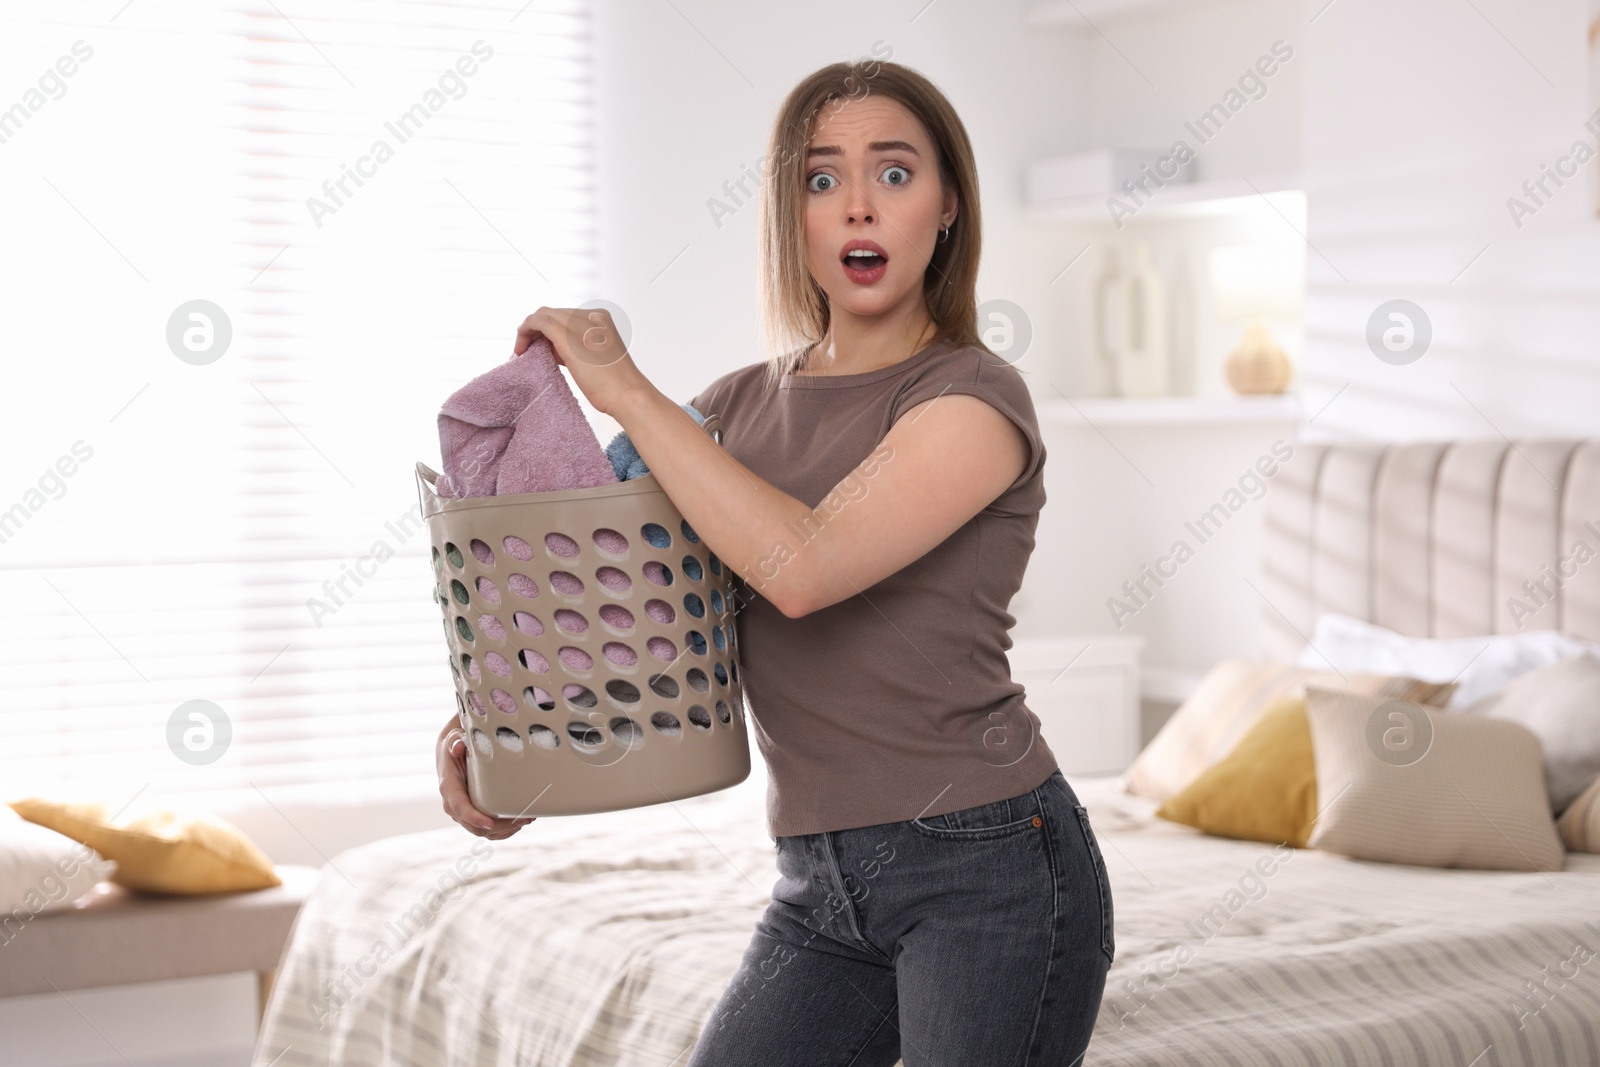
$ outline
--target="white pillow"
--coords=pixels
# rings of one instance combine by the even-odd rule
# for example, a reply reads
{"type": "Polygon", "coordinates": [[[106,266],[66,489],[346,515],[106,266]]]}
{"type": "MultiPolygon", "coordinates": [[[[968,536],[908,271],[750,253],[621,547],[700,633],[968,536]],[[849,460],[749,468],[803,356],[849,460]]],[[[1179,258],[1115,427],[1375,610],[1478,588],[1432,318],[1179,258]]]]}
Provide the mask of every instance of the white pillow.
{"type": "Polygon", "coordinates": [[[1323,670],[1399,674],[1430,682],[1458,681],[1457,687],[1445,706],[1447,710],[1459,710],[1491,694],[1513,678],[1534,669],[1583,652],[1600,658],[1600,644],[1582,640],[1555,630],[1448,638],[1415,638],[1347,615],[1329,612],[1319,618],[1309,644],[1297,655],[1297,666],[1323,670]]]}
{"type": "Polygon", "coordinates": [[[1585,654],[1577,654],[1522,674],[1483,699],[1461,710],[1462,715],[1479,715],[1518,722],[1540,738],[1552,813],[1559,815],[1600,775],[1600,660],[1585,654]]]}
{"type": "Polygon", "coordinates": [[[0,802],[0,944],[17,934],[19,926],[35,915],[69,907],[117,870],[115,862],[106,859],[89,847],[55,831],[21,818],[11,807],[0,802]]]}

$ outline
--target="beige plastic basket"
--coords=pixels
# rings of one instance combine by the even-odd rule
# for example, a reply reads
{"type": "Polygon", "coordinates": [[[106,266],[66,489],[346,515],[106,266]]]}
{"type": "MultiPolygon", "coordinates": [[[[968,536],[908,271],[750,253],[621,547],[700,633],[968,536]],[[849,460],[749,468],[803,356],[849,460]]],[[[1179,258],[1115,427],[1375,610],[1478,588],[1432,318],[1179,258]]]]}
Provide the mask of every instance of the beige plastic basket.
{"type": "MultiPolygon", "coordinates": [[[[751,769],[727,567],[701,542],[652,474],[603,486],[565,491],[457,499],[439,497],[436,472],[419,462],[416,467],[461,723],[468,736],[468,794],[478,809],[500,817],[580,814],[633,808],[707,793],[743,782],[751,769]]],[[[713,412],[701,427],[720,445],[720,418],[713,412]]]]}

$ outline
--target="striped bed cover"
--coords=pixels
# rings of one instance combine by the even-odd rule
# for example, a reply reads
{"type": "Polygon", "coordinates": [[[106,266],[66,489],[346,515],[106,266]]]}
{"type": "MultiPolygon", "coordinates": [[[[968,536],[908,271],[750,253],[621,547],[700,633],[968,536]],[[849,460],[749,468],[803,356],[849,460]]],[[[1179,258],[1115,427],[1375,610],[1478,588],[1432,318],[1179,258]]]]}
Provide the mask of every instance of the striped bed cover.
{"type": "MultiPolygon", "coordinates": [[[[772,842],[764,830],[764,775],[759,767],[744,784],[712,795],[628,812],[541,820],[506,841],[486,843],[455,828],[387,839],[336,855],[298,919],[267,1011],[252,1067],[337,1064],[405,1067],[681,1066],[738,963],[776,877],[772,842]]],[[[1569,854],[1567,870],[1549,875],[1414,868],[1211,838],[1153,817],[1154,804],[1122,792],[1119,778],[1073,780],[1101,840],[1115,896],[1117,953],[1085,1064],[1095,1067],[1146,1065],[1435,1065],[1457,1067],[1600,1064],[1600,855],[1569,854]]]]}

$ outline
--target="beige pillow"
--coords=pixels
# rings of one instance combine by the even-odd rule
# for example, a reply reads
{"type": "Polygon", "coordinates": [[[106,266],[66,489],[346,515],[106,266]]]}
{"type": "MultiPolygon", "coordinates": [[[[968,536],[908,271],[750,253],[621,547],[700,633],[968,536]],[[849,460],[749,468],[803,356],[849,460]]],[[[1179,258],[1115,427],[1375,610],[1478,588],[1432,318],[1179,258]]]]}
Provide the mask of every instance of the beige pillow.
{"type": "Polygon", "coordinates": [[[1308,842],[1311,847],[1360,859],[1425,866],[1528,871],[1558,871],[1564,867],[1564,849],[1549,810],[1539,740],[1528,728],[1507,720],[1452,714],[1411,701],[1307,686],[1307,710],[1312,733],[1320,811],[1308,842]]]}
{"type": "Polygon", "coordinates": [[[1518,722],[1531,730],[1541,741],[1551,812],[1561,814],[1600,772],[1600,661],[1583,652],[1523,673],[1492,693],[1458,712],[1465,715],[1483,715],[1518,722]]]}
{"type": "Polygon", "coordinates": [[[1322,672],[1285,664],[1225,659],[1208,672],[1129,767],[1126,779],[1127,791],[1159,801],[1168,800],[1192,784],[1205,770],[1222,760],[1278,698],[1304,695],[1306,683],[1421,701],[1442,707],[1453,691],[1454,683],[1430,683],[1394,675],[1322,672]]]}
{"type": "Polygon", "coordinates": [[[130,889],[171,894],[199,894],[257,889],[283,884],[269,858],[234,825],[204,812],[161,809],[113,818],[109,804],[97,801],[67,801],[36,797],[9,802],[12,809],[26,819],[83,843],[117,865],[111,881],[130,889]]]}
{"type": "Polygon", "coordinates": [[[1596,778],[1563,812],[1558,822],[1558,829],[1566,848],[1571,851],[1594,853],[1600,853],[1600,778],[1596,778]]]}

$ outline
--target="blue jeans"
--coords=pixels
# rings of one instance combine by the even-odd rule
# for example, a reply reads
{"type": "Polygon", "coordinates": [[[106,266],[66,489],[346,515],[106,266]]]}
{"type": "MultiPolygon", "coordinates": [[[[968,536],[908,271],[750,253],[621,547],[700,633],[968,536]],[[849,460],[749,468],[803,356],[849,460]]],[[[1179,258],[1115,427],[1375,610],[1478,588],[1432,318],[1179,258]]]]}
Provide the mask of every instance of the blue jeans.
{"type": "Polygon", "coordinates": [[[901,1057],[906,1067],[1077,1067],[1088,1045],[1114,951],[1112,897],[1099,845],[1075,793],[1058,769],[1037,788],[1009,799],[909,821],[775,839],[779,880],[739,967],[702,1030],[686,1067],[890,1067],[901,1057]]]}

